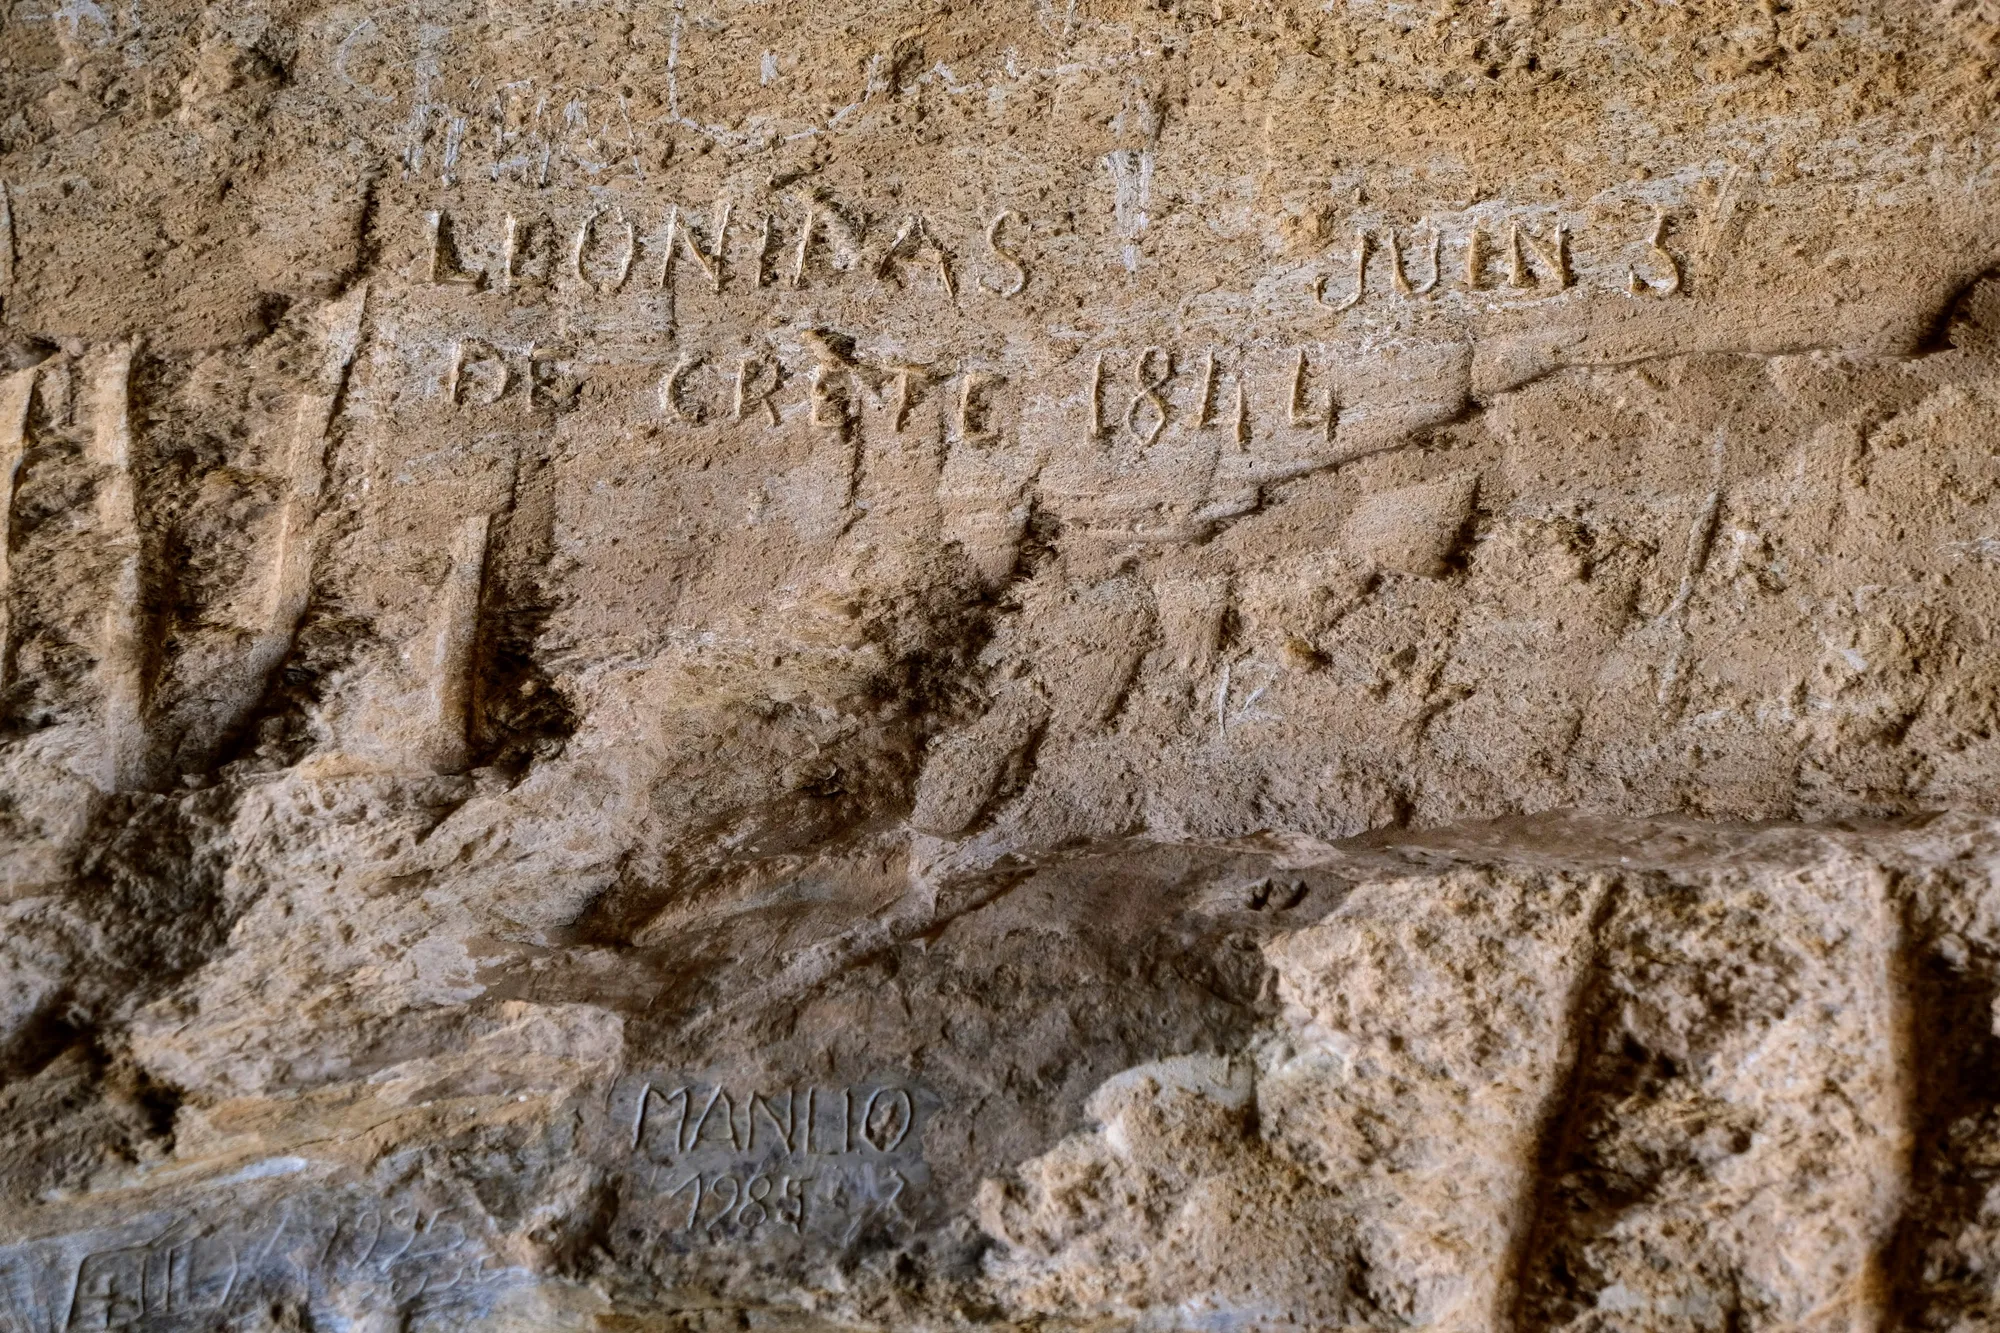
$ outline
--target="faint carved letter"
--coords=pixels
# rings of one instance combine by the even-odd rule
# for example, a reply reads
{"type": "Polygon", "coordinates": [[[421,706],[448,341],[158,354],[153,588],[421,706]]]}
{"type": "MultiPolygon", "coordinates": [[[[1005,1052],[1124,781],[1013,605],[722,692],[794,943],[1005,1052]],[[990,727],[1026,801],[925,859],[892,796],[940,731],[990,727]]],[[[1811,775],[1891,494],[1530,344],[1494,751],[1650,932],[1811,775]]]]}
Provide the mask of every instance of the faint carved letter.
{"type": "Polygon", "coordinates": [[[1645,244],[1657,264],[1666,270],[1668,276],[1661,282],[1653,282],[1641,277],[1635,268],[1628,266],[1628,292],[1635,296],[1648,294],[1666,296],[1680,292],[1683,284],[1683,274],[1679,261],[1663,247],[1666,218],[1664,211],[1657,211],[1645,244]]]}
{"type": "Polygon", "coordinates": [[[511,379],[511,373],[502,352],[480,339],[466,338],[454,344],[452,361],[447,387],[449,400],[454,407],[470,403],[477,406],[491,405],[504,396],[511,379]],[[467,389],[484,379],[491,387],[482,395],[467,389]],[[480,373],[481,366],[487,368],[484,374],[480,373]]]}
{"type": "Polygon", "coordinates": [[[788,286],[794,289],[799,288],[802,283],[814,231],[819,219],[818,210],[814,207],[808,206],[794,258],[793,266],[788,286]]]}
{"type": "Polygon", "coordinates": [[[1173,368],[1171,355],[1158,346],[1149,346],[1143,350],[1134,366],[1134,381],[1138,391],[1129,403],[1124,419],[1125,428],[1145,447],[1149,447],[1158,439],[1167,421],[1167,407],[1160,391],[1172,376],[1173,368]],[[1152,422],[1149,428],[1142,430],[1137,423],[1142,405],[1151,405],[1152,422]],[[1159,369],[1152,370],[1156,356],[1159,360],[1159,369]]]}
{"type": "Polygon", "coordinates": [[[1100,439],[1107,433],[1102,414],[1104,368],[1104,354],[1099,352],[1094,360],[1087,401],[1087,423],[1089,436],[1093,439],[1100,439]]]}
{"type": "Polygon", "coordinates": [[[696,262],[708,278],[712,290],[719,293],[722,283],[728,228],[732,205],[728,199],[718,200],[716,208],[715,234],[712,251],[703,252],[691,225],[685,220],[678,205],[670,207],[666,231],[665,252],[656,286],[663,289],[670,284],[676,254],[675,243],[677,238],[682,242],[685,253],[696,262]]]}
{"type": "Polygon", "coordinates": [[[996,435],[989,418],[990,411],[985,395],[987,389],[1005,381],[1001,375],[980,371],[966,371],[962,378],[958,404],[957,423],[959,439],[969,442],[991,439],[996,435]]]}
{"type": "Polygon", "coordinates": [[[1027,280],[1027,269],[1017,256],[1001,245],[999,235],[1002,228],[1009,218],[1017,218],[1021,215],[1007,209],[995,217],[988,223],[985,234],[987,246],[995,258],[1014,270],[1015,276],[1011,284],[1003,287],[993,285],[982,279],[982,286],[1004,297],[1014,297],[1024,290],[1027,280]]]}
{"type": "Polygon", "coordinates": [[[746,410],[754,405],[761,405],[768,415],[771,426],[780,424],[781,418],[776,406],[771,400],[778,387],[778,371],[758,357],[746,356],[741,359],[737,369],[732,407],[732,420],[743,421],[746,410]],[[772,371],[771,383],[759,393],[752,393],[752,386],[766,368],[772,371]]]}
{"type": "Polygon", "coordinates": [[[701,423],[705,415],[697,408],[691,410],[683,401],[680,395],[680,387],[686,377],[702,360],[699,353],[683,356],[662,382],[660,393],[662,408],[671,412],[685,424],[696,425],[701,423]]]}
{"type": "Polygon", "coordinates": [[[1559,220],[1555,225],[1552,238],[1545,242],[1522,229],[1518,222],[1510,222],[1509,237],[1510,285],[1517,287],[1539,285],[1540,279],[1531,274],[1523,241],[1537,262],[1553,276],[1559,289],[1566,289],[1574,283],[1569,261],[1567,231],[1559,220]]]}
{"type": "Polygon", "coordinates": [[[896,394],[893,416],[893,430],[899,434],[903,433],[914,398],[914,388],[916,381],[925,378],[926,373],[921,367],[901,366],[895,370],[896,394]]]}
{"type": "Polygon", "coordinates": [[[1484,235],[1476,224],[1468,234],[1465,264],[1465,285],[1472,290],[1484,290],[1485,251],[1484,235]]]}
{"type": "Polygon", "coordinates": [[[1441,273],[1440,264],[1441,235],[1434,226],[1430,229],[1429,255],[1431,277],[1420,286],[1413,286],[1407,276],[1400,242],[1396,232],[1391,230],[1389,240],[1392,286],[1399,295],[1408,296],[1427,294],[1436,288],[1441,273]]]}
{"type": "Polygon", "coordinates": [[[526,280],[520,269],[521,258],[529,240],[529,226],[510,213],[504,219],[501,269],[499,275],[499,288],[503,291],[511,291],[517,286],[526,284],[526,280]]]}
{"type": "Polygon", "coordinates": [[[1322,307],[1338,311],[1350,310],[1361,301],[1365,291],[1366,262],[1370,246],[1368,235],[1365,230],[1356,230],[1352,259],[1354,274],[1354,283],[1352,292],[1347,298],[1337,303],[1328,301],[1325,296],[1326,276],[1318,275],[1313,279],[1312,290],[1315,302],[1322,307]]]}
{"type": "Polygon", "coordinates": [[[424,269],[426,281],[433,285],[458,286],[476,289],[483,285],[484,273],[462,269],[456,252],[449,217],[440,210],[426,213],[427,251],[424,269]]]}
{"type": "Polygon", "coordinates": [[[876,268],[876,277],[897,282],[895,267],[897,260],[907,257],[914,259],[926,248],[931,251],[941,287],[948,301],[955,301],[956,293],[949,255],[930,233],[920,216],[913,214],[905,219],[876,268]]]}
{"type": "Polygon", "coordinates": [[[573,242],[570,259],[573,274],[581,282],[589,283],[602,295],[613,295],[622,288],[628,277],[635,256],[636,244],[636,232],[634,226],[621,218],[624,234],[622,247],[616,252],[618,257],[612,271],[612,276],[601,282],[591,279],[586,271],[586,253],[598,222],[607,210],[600,209],[592,212],[582,223],[573,242]]]}

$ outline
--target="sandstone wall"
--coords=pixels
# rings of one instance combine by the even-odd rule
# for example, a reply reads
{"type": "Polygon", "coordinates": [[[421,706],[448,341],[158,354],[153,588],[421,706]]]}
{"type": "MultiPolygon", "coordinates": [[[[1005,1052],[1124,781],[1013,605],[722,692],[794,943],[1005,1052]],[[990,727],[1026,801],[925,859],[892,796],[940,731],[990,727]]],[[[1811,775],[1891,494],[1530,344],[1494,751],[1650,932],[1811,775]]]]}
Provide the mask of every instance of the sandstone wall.
{"type": "Polygon", "coordinates": [[[1629,1333],[2000,1328],[2000,658],[2000,10],[1986,0],[1032,0],[988,5],[772,0],[14,1],[0,19],[0,1329],[1435,1329],[1629,1333]]]}

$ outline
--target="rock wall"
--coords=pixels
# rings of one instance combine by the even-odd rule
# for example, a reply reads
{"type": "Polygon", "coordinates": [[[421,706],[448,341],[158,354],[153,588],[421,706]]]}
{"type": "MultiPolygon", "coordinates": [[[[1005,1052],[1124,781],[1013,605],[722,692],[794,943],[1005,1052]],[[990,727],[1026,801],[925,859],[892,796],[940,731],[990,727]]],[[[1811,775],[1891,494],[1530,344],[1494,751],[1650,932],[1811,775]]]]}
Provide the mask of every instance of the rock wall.
{"type": "Polygon", "coordinates": [[[2000,78],[2000,11],[1984,0],[1436,0],[1037,0],[991,5],[713,0],[12,1],[0,27],[0,1330],[1428,1329],[1454,1333],[1974,1333],[2000,1324],[2000,78]]]}

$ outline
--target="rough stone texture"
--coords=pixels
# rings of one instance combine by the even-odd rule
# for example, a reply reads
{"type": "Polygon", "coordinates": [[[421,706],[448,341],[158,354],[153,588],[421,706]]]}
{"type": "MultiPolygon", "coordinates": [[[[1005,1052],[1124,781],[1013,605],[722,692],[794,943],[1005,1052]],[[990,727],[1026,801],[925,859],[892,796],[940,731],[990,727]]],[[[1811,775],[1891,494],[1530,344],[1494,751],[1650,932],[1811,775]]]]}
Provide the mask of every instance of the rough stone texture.
{"type": "Polygon", "coordinates": [[[970,6],[772,0],[12,1],[0,27],[0,1330],[1428,1329],[1454,1333],[1980,1333],[2000,1326],[2000,14],[1990,0],[1041,1],[970,6]]]}

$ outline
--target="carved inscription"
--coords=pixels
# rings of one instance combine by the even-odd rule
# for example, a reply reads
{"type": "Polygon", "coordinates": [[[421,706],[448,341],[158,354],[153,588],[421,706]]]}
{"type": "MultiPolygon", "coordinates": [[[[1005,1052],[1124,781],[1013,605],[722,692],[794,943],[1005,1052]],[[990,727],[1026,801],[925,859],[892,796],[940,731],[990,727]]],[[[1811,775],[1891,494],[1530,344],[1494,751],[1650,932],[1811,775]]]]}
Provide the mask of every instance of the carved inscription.
{"type": "Polygon", "coordinates": [[[1154,344],[1128,354],[1101,352],[1093,355],[1082,395],[1083,429],[1089,438],[1108,443],[1120,440],[1141,452],[1152,447],[1170,426],[1183,426],[1198,432],[1225,432],[1240,452],[1252,443],[1253,400],[1262,400],[1265,411],[1253,415],[1269,421],[1282,420],[1287,431],[1314,433],[1332,441],[1339,418],[1338,393],[1329,384],[1333,368],[1299,347],[1286,356],[1283,373],[1257,381],[1239,355],[1232,355],[1228,371],[1216,348],[1207,348],[1197,357],[1154,344]],[[1224,377],[1234,382],[1227,409],[1218,408],[1219,385],[1224,377]]]}
{"type": "Polygon", "coordinates": [[[486,1270],[491,1258],[467,1230],[468,1220],[453,1209],[426,1208],[411,1202],[384,1202],[357,1208],[341,1216],[308,1272],[339,1280],[375,1280],[385,1284],[391,1303],[402,1305],[428,1293],[442,1293],[478,1279],[486,1270]]]}
{"type": "Polygon", "coordinates": [[[628,1081],[613,1096],[612,1122],[636,1192],[648,1201],[660,1243],[679,1248],[713,1242],[739,1244],[786,1240],[845,1247],[872,1230],[893,1230],[909,1221],[908,1207],[927,1180],[919,1145],[923,1105],[921,1093],[907,1087],[879,1084],[760,1086],[646,1078],[628,1081]]]}
{"type": "MultiPolygon", "coordinates": [[[[1087,354],[1080,385],[1024,383],[992,370],[873,362],[856,351],[856,339],[823,329],[804,332],[795,351],[734,352],[691,345],[655,367],[648,405],[662,422],[681,427],[731,427],[762,431],[798,424],[846,441],[868,430],[896,437],[917,428],[913,407],[936,394],[943,435],[950,443],[974,448],[996,446],[1009,434],[1025,402],[1049,398],[1077,404],[1080,436],[1126,462],[1146,454],[1171,431],[1187,431],[1225,441],[1236,454],[1249,452],[1259,435],[1293,447],[1310,437],[1330,445],[1339,435],[1342,361],[1326,349],[1301,347],[1252,361],[1239,349],[1184,349],[1156,344],[1087,354]]],[[[575,400],[589,368],[532,345],[506,347],[468,336],[450,341],[440,381],[430,380],[428,389],[460,413],[545,411],[575,400]]],[[[427,388],[418,369],[417,392],[427,388]]]]}
{"type": "MultiPolygon", "coordinates": [[[[649,216],[639,205],[590,207],[569,223],[505,212],[490,225],[465,228],[476,239],[461,240],[461,226],[446,210],[427,211],[415,274],[421,285],[465,291],[512,291],[552,285],[607,299],[629,292],[669,293],[686,280],[713,295],[732,283],[789,289],[869,278],[882,289],[927,292],[955,307],[969,291],[1004,300],[1026,292],[1033,272],[1021,242],[1035,231],[1028,217],[1009,207],[982,221],[961,218],[944,225],[911,212],[880,228],[820,197],[799,206],[742,208],[724,197],[702,212],[671,202],[649,216]],[[739,222],[745,211],[757,214],[755,232],[739,222]],[[969,286],[959,275],[969,265],[979,274],[969,286]]],[[[1489,226],[1475,221],[1456,228],[1355,227],[1341,257],[1313,270],[1306,291],[1314,307],[1342,314],[1378,297],[1408,301],[1452,291],[1553,295],[1579,286],[1575,234],[1567,222],[1514,218],[1489,226]]],[[[1666,244],[1671,220],[1658,210],[1638,237],[1595,235],[1599,273],[1624,274],[1623,288],[1632,295],[1674,295],[1683,292],[1683,265],[1666,244]]]]}
{"type": "MultiPolygon", "coordinates": [[[[1375,293],[1409,301],[1447,290],[1446,233],[1434,225],[1425,229],[1426,242],[1409,250],[1399,228],[1356,229],[1343,265],[1314,272],[1307,285],[1314,305],[1333,312],[1351,311],[1375,293]],[[1380,270],[1387,267],[1387,291],[1379,284],[1380,270]]],[[[1458,289],[1470,292],[1511,290],[1522,294],[1557,294],[1579,285],[1568,225],[1559,219],[1540,228],[1518,218],[1507,221],[1502,240],[1475,222],[1450,243],[1460,255],[1458,289]]],[[[1632,296],[1682,294],[1683,275],[1680,260],[1667,249],[1668,215],[1656,211],[1635,251],[1643,260],[1624,269],[1624,288],[1632,296]]]]}
{"type": "Polygon", "coordinates": [[[458,1300],[476,1308],[491,1262],[471,1215],[407,1198],[375,1199],[315,1192],[244,1207],[228,1201],[181,1213],[165,1213],[90,1232],[0,1248],[0,1333],[114,1333],[118,1330],[192,1330],[232,1326],[281,1304],[297,1302],[324,1313],[403,1309],[418,1301],[458,1300]]]}
{"type": "Polygon", "coordinates": [[[222,1235],[199,1235],[183,1218],[149,1244],[87,1254],[79,1265],[67,1328],[81,1330],[122,1329],[164,1315],[219,1312],[226,1307],[242,1272],[244,1256],[230,1237],[222,1235]]]}
{"type": "Polygon", "coordinates": [[[725,196],[703,211],[668,202],[651,212],[639,205],[593,207],[564,224],[549,215],[506,212],[490,227],[470,225],[443,209],[426,212],[415,275],[420,285],[466,291],[516,292],[541,286],[564,286],[607,299],[631,293],[665,293],[689,283],[713,295],[738,282],[754,289],[781,285],[788,290],[866,278],[888,289],[928,290],[947,304],[958,304],[967,287],[960,273],[969,267],[978,275],[972,289],[1001,301],[1023,293],[1032,273],[1021,244],[1034,228],[1023,213],[1005,208],[985,220],[961,218],[942,224],[921,214],[904,214],[889,228],[872,229],[823,198],[799,206],[744,208],[725,196]],[[741,221],[746,213],[756,213],[755,230],[741,221]]]}

